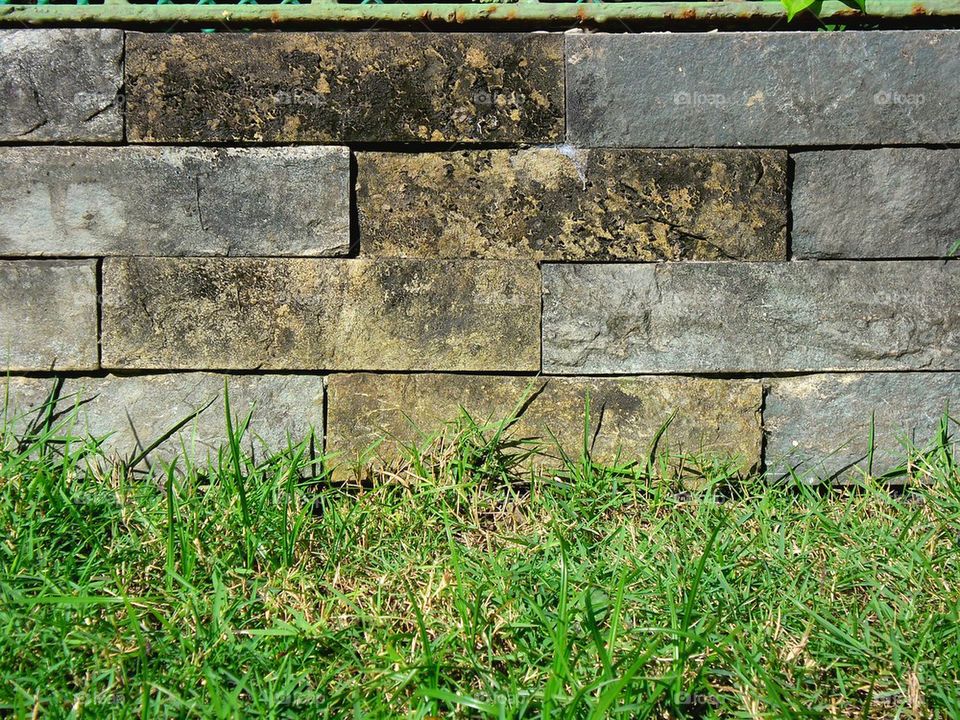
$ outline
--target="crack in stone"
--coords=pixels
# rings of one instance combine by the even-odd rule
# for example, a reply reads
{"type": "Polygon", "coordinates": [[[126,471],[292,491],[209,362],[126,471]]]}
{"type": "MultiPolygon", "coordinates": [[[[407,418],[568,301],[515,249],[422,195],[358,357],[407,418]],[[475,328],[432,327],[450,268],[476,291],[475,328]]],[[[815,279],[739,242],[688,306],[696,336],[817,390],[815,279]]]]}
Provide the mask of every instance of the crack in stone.
{"type": "Polygon", "coordinates": [[[83,123],[89,122],[107,111],[114,107],[116,102],[116,98],[106,105],[96,110],[82,119],[83,123]]]}
{"type": "Polygon", "coordinates": [[[766,169],[764,161],[762,157],[756,157],[755,161],[758,167],[758,171],[754,180],[753,187],[759,186],[762,180],[766,173],[766,169]]]}
{"type": "Polygon", "coordinates": [[[705,236],[692,232],[686,229],[681,225],[662,217],[650,214],[645,214],[637,217],[637,219],[645,221],[659,223],[664,225],[678,234],[685,237],[689,237],[706,242],[710,242],[705,236]]]}
{"type": "MultiPolygon", "coordinates": [[[[208,229],[205,225],[203,217],[201,198],[201,185],[200,176],[199,174],[194,177],[195,183],[195,202],[200,228],[202,232],[207,233],[208,229]]],[[[229,256],[229,247],[227,253],[229,256]]]]}
{"type": "Polygon", "coordinates": [[[17,133],[17,137],[23,137],[31,134],[49,123],[49,118],[43,110],[41,104],[41,97],[36,87],[31,85],[31,92],[33,96],[35,105],[38,113],[42,119],[37,123],[24,131],[17,133]]]}

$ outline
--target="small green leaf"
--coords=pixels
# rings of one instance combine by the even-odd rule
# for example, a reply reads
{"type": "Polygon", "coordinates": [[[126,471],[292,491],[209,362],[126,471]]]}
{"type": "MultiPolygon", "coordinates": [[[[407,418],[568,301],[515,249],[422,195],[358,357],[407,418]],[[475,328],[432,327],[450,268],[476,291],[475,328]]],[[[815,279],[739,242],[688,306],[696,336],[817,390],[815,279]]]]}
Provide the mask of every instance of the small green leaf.
{"type": "Polygon", "coordinates": [[[799,13],[809,8],[814,5],[820,6],[820,0],[781,0],[787,12],[788,21],[791,21],[799,13]]]}

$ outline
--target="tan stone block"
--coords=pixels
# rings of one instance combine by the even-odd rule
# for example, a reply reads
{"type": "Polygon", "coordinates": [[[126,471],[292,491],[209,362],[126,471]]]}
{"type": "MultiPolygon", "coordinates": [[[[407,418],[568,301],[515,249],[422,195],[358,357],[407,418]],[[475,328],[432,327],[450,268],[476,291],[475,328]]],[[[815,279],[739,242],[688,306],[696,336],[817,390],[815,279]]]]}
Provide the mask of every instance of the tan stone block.
{"type": "Polygon", "coordinates": [[[505,263],[474,261],[124,258],[104,261],[103,364],[108,368],[373,370],[536,371],[540,361],[540,273],[535,263],[505,263]]]}
{"type": "Polygon", "coordinates": [[[554,436],[566,454],[579,459],[583,445],[585,402],[589,396],[592,457],[600,463],[647,461],[657,431],[674,416],[656,449],[679,454],[712,454],[738,458],[743,469],[757,466],[760,460],[762,388],[760,382],[670,377],[590,378],[534,378],[436,374],[386,375],[359,373],[331,375],[328,379],[327,451],[337,453],[339,465],[349,466],[362,457],[371,460],[374,467],[395,461],[403,445],[423,442],[457,417],[461,406],[480,424],[498,423],[506,419],[530,398],[518,423],[510,430],[510,438],[542,438],[544,446],[559,458],[554,436]]]}

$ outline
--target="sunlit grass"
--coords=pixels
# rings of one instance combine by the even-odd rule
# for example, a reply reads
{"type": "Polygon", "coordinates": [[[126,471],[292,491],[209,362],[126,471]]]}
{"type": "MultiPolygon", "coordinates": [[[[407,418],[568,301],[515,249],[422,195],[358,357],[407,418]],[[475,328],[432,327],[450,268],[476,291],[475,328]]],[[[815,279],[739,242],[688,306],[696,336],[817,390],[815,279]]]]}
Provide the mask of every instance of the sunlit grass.
{"type": "Polygon", "coordinates": [[[4,424],[0,460],[0,708],[16,716],[154,717],[315,716],[386,717],[960,717],[960,483],[947,421],[929,447],[904,459],[912,481],[894,492],[870,478],[841,489],[738,477],[724,458],[682,458],[660,453],[608,468],[593,464],[586,449],[577,458],[559,453],[549,441],[513,437],[511,423],[481,424],[466,413],[363,484],[328,474],[332,461],[311,455],[309,437],[273,453],[251,454],[247,417],[236,418],[224,413],[230,439],[212,462],[196,465],[185,457],[145,475],[105,461],[95,440],[73,437],[71,419],[44,412],[16,435],[4,424]],[[547,453],[557,459],[557,472],[532,472],[529,462],[547,453]],[[701,490],[690,491],[683,474],[693,473],[701,490]]]}

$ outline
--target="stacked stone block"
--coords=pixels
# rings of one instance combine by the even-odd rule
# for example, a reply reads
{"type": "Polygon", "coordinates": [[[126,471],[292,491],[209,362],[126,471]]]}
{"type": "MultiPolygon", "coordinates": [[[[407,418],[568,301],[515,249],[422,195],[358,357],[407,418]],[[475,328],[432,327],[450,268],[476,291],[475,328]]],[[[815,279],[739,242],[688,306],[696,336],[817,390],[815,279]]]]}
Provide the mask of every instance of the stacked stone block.
{"type": "Polygon", "coordinates": [[[75,402],[84,434],[115,432],[110,447],[131,458],[183,418],[188,420],[159,456],[179,443],[201,456],[219,443],[225,379],[238,412],[253,411],[257,442],[275,447],[312,429],[343,465],[389,463],[402,443],[426,438],[462,406],[480,419],[501,419],[525,407],[515,432],[549,439],[565,453],[581,452],[588,401],[592,453],[602,462],[644,461],[666,420],[672,419],[658,449],[727,456],[746,469],[840,478],[859,465],[880,473],[903,456],[899,443],[925,441],[960,395],[960,266],[951,258],[960,247],[960,33],[952,31],[716,34],[382,33],[148,34],[107,30],[0,30],[6,106],[0,113],[0,350],[12,408],[41,404],[55,376],[68,372],[60,402],[75,402]]]}

